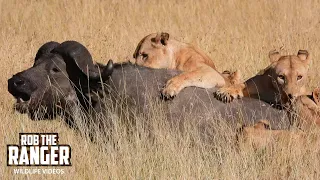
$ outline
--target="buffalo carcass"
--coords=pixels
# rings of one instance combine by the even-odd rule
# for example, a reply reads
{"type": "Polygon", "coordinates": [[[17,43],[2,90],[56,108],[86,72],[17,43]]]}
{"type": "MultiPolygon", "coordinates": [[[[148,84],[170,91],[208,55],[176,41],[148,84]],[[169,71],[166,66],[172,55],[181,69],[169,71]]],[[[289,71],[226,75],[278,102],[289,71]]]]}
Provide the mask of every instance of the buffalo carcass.
{"type": "MultiPolygon", "coordinates": [[[[191,120],[196,122],[205,126],[209,124],[216,123],[222,120],[235,127],[240,124],[252,125],[263,119],[268,119],[272,127],[276,129],[285,129],[289,128],[290,124],[286,111],[277,109],[273,107],[269,104],[256,99],[244,98],[229,104],[222,103],[222,102],[215,99],[212,94],[215,89],[206,89],[194,87],[188,87],[181,91],[177,96],[170,100],[164,100],[162,104],[168,120],[172,122],[178,121],[191,120]]],[[[153,110],[152,103],[149,101],[154,102],[161,98],[160,94],[161,90],[164,86],[166,81],[181,72],[173,70],[150,69],[150,68],[136,66],[129,64],[125,64],[123,65],[115,65],[108,85],[112,92],[112,96],[117,95],[118,99],[125,97],[127,97],[129,105],[136,108],[135,110],[139,113],[148,113],[153,110]]]]}
{"type": "Polygon", "coordinates": [[[107,66],[97,65],[93,64],[92,57],[86,48],[78,42],[72,41],[67,41],[62,43],[52,42],[48,42],[41,46],[36,55],[34,63],[32,67],[16,74],[8,80],[8,91],[16,98],[15,109],[23,113],[27,112],[33,119],[51,119],[60,114],[64,114],[68,119],[73,117],[77,111],[78,104],[84,110],[89,112],[98,110],[100,101],[95,101],[96,97],[101,90],[102,86],[100,82],[106,80],[112,72],[113,68],[111,62],[107,66]]]}
{"type": "Polygon", "coordinates": [[[186,120],[190,120],[204,127],[210,127],[206,125],[218,122],[217,119],[229,122],[232,125],[239,123],[248,124],[252,124],[258,120],[265,119],[270,120],[273,127],[286,128],[290,125],[286,115],[286,112],[272,108],[270,105],[255,99],[244,99],[240,101],[229,104],[225,104],[215,99],[212,95],[213,89],[204,89],[193,87],[185,88],[175,99],[164,101],[160,101],[160,90],[164,86],[166,81],[181,72],[178,71],[161,69],[157,70],[128,64],[113,65],[111,60],[106,66],[99,64],[94,64],[91,56],[89,52],[84,46],[77,42],[73,41],[67,41],[60,44],[56,42],[49,42],[45,44],[38,50],[33,67],[18,73],[8,80],[8,90],[17,100],[16,105],[16,109],[21,112],[28,112],[32,118],[52,118],[59,114],[64,114],[66,118],[73,121],[77,121],[79,111],[79,107],[88,114],[104,114],[106,108],[115,107],[122,107],[125,103],[127,109],[134,114],[148,114],[155,108],[151,102],[155,100],[160,102],[163,111],[164,111],[166,118],[170,122],[182,122],[186,120]],[[119,106],[117,104],[122,97],[126,102],[119,106]]]}

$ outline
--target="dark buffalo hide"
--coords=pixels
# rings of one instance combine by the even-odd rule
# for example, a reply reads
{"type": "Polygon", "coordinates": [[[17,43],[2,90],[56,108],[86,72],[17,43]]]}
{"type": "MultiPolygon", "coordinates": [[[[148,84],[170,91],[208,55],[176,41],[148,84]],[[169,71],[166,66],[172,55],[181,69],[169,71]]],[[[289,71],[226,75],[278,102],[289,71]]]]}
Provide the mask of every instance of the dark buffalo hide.
{"type": "MultiPolygon", "coordinates": [[[[256,99],[246,98],[227,104],[217,100],[212,96],[215,89],[205,89],[194,87],[189,87],[182,90],[174,99],[164,101],[163,107],[168,120],[173,121],[189,120],[194,121],[205,126],[209,123],[219,120],[230,122],[231,125],[244,124],[251,125],[262,119],[266,119],[270,121],[273,128],[278,129],[278,128],[285,129],[289,128],[289,122],[286,111],[277,109],[266,103],[256,99]]],[[[164,86],[166,81],[179,73],[178,71],[172,70],[157,70],[144,67],[139,67],[129,64],[124,65],[119,65],[114,67],[109,84],[114,96],[115,93],[120,95],[116,97],[123,97],[124,93],[129,100],[128,104],[133,107],[140,113],[150,113],[152,104],[151,102],[161,98],[159,93],[164,86]]]]}

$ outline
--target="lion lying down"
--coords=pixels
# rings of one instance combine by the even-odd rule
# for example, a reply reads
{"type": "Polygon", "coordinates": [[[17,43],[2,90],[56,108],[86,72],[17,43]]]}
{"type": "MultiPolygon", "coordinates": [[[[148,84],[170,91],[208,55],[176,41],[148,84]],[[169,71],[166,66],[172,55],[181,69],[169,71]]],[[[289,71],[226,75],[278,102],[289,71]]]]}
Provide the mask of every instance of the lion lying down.
{"type": "Polygon", "coordinates": [[[251,145],[257,149],[261,148],[266,147],[275,143],[279,143],[285,145],[293,144],[296,145],[300,144],[305,145],[312,142],[313,146],[320,146],[320,140],[319,133],[310,133],[299,130],[272,130],[267,120],[262,120],[253,126],[244,126],[238,129],[237,134],[237,138],[239,145],[251,145]]]}
{"type": "Polygon", "coordinates": [[[167,97],[172,97],[178,94],[180,91],[186,87],[193,86],[204,88],[222,87],[226,84],[231,83],[222,74],[218,72],[212,60],[204,53],[202,51],[191,45],[186,43],[180,42],[172,38],[169,38],[169,34],[164,32],[160,33],[153,33],[143,38],[139,43],[136,49],[130,62],[142,66],[159,69],[174,69],[183,71],[183,73],[171,78],[166,84],[162,94],[167,97]]]}
{"type": "Polygon", "coordinates": [[[272,129],[268,120],[262,120],[257,123],[253,126],[243,126],[237,130],[237,136],[238,140],[247,143],[252,144],[255,148],[259,148],[264,147],[272,143],[282,141],[288,143],[288,140],[293,143],[305,143],[308,141],[315,141],[319,147],[320,141],[319,136],[315,137],[303,130],[312,130],[313,127],[319,127],[320,125],[320,89],[316,88],[310,96],[306,95],[299,96],[296,100],[292,105],[292,112],[289,113],[295,121],[299,128],[299,130],[272,130],[272,129]]]}
{"type": "Polygon", "coordinates": [[[306,50],[299,50],[298,54],[296,55],[281,56],[278,51],[271,51],[269,54],[271,64],[260,73],[244,82],[223,87],[216,91],[214,95],[219,100],[226,102],[230,102],[237,98],[248,97],[259,99],[272,104],[279,106],[287,106],[289,101],[301,95],[305,95],[305,84],[307,81],[308,76],[307,75],[311,57],[306,50]]]}
{"type": "Polygon", "coordinates": [[[303,95],[298,97],[291,105],[289,113],[289,118],[291,119],[292,123],[296,125],[300,128],[303,129],[307,129],[314,125],[319,126],[320,126],[320,89],[316,88],[312,93],[311,95],[303,95]]]}

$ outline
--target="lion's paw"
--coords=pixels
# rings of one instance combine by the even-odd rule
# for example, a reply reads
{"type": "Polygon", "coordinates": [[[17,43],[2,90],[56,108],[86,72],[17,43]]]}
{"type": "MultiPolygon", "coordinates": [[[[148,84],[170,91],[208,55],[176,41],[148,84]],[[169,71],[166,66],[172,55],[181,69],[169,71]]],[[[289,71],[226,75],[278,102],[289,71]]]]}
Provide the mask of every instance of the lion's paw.
{"type": "Polygon", "coordinates": [[[219,100],[225,103],[229,103],[233,101],[235,99],[239,99],[243,97],[243,93],[242,93],[238,90],[232,87],[223,87],[219,89],[215,92],[214,93],[214,97],[219,100]]]}
{"type": "Polygon", "coordinates": [[[181,83],[174,80],[169,80],[164,88],[162,92],[162,96],[168,99],[170,99],[177,95],[181,90],[182,89],[181,87],[181,83]]]}

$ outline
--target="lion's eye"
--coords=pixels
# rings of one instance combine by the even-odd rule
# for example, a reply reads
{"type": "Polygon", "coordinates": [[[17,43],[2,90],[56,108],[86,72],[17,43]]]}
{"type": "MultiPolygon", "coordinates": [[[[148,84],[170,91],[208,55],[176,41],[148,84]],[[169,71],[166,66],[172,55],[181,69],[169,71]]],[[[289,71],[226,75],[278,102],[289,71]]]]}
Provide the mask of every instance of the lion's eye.
{"type": "Polygon", "coordinates": [[[149,56],[145,53],[143,53],[141,54],[143,58],[147,58],[149,56]]]}
{"type": "Polygon", "coordinates": [[[302,78],[302,76],[300,74],[297,78],[297,80],[301,80],[302,78]]]}
{"type": "Polygon", "coordinates": [[[148,58],[148,54],[144,53],[141,53],[141,55],[144,60],[148,58]]]}
{"type": "Polygon", "coordinates": [[[285,77],[283,75],[279,75],[278,78],[282,80],[285,80],[285,77]]]}

